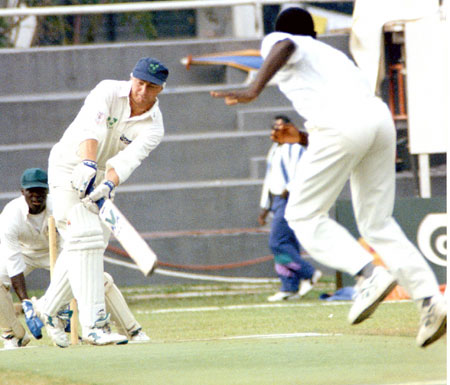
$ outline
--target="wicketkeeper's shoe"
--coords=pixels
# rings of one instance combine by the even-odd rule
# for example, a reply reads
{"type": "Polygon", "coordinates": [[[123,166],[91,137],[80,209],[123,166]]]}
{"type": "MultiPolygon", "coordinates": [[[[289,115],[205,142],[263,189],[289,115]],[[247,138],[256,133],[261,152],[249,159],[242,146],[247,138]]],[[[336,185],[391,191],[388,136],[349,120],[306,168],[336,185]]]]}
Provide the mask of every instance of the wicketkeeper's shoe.
{"type": "Polygon", "coordinates": [[[447,304],[445,298],[441,295],[436,295],[427,300],[424,300],[421,309],[421,317],[419,331],[416,340],[418,346],[425,347],[436,341],[446,333],[447,319],[447,304]]]}
{"type": "Polygon", "coordinates": [[[298,294],[301,297],[305,296],[308,292],[312,290],[314,286],[319,280],[322,276],[322,272],[321,271],[316,269],[313,275],[310,279],[305,279],[300,281],[300,286],[298,294]]]}
{"type": "Polygon", "coordinates": [[[298,293],[299,292],[286,292],[280,291],[268,297],[267,300],[270,302],[274,302],[286,300],[290,300],[299,299],[300,297],[298,293]]]}
{"type": "Polygon", "coordinates": [[[394,288],[397,284],[395,278],[384,268],[380,266],[376,266],[370,276],[364,279],[360,285],[355,286],[356,293],[354,297],[354,303],[348,315],[348,321],[352,324],[358,324],[366,319],[375,311],[378,306],[394,288]]]}
{"type": "Polygon", "coordinates": [[[109,313],[106,316],[98,319],[95,324],[94,328],[83,328],[83,341],[95,345],[102,345],[115,344],[119,345],[128,343],[128,339],[126,336],[116,333],[112,333],[109,322],[110,318],[109,313]]]}
{"type": "Polygon", "coordinates": [[[26,346],[30,341],[30,338],[26,332],[22,338],[17,338],[12,331],[10,332],[6,332],[2,334],[1,338],[3,339],[4,343],[4,349],[9,349],[7,350],[15,349],[26,346]]]}
{"type": "Polygon", "coordinates": [[[129,343],[135,343],[146,342],[150,341],[150,337],[141,329],[138,329],[130,333],[129,343]]]}
{"type": "Polygon", "coordinates": [[[52,340],[55,345],[59,347],[64,348],[68,347],[70,343],[66,333],[65,332],[65,324],[58,316],[54,317],[46,315],[43,315],[46,330],[48,335],[52,340]]]}

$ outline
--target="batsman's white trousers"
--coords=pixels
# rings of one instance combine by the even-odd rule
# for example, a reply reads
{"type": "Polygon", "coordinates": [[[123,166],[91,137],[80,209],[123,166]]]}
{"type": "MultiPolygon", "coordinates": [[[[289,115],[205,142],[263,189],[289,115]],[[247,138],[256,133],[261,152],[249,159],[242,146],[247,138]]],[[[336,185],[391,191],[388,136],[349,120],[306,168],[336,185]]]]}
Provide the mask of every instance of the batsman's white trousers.
{"type": "MultiPolygon", "coordinates": [[[[80,244],[75,249],[71,243],[72,239],[67,225],[68,221],[80,221],[79,217],[72,217],[73,209],[76,205],[81,205],[77,192],[49,185],[53,198],[53,212],[58,230],[64,242],[62,251],[57,260],[53,277],[51,283],[44,296],[46,308],[58,309],[60,300],[58,292],[68,278],[74,295],[78,302],[80,324],[85,328],[93,327],[98,318],[104,313],[106,314],[105,306],[103,266],[103,254],[110,236],[110,232],[95,216],[84,208],[87,217],[94,216],[95,222],[85,224],[90,228],[94,226],[97,230],[93,232],[102,238],[93,249],[88,243],[93,240],[87,234],[79,239],[80,242],[85,241],[87,246],[80,244]]],[[[72,223],[71,227],[77,226],[82,229],[84,223],[72,223]]]]}
{"type": "Polygon", "coordinates": [[[422,255],[408,239],[392,216],[395,198],[395,166],[396,136],[395,127],[387,106],[376,97],[354,107],[354,114],[347,117],[345,122],[335,124],[331,127],[316,127],[310,124],[308,130],[310,143],[307,150],[301,159],[295,179],[292,183],[285,217],[302,245],[313,258],[322,264],[353,275],[374,259],[345,228],[329,217],[329,212],[346,183],[350,179],[353,208],[357,225],[361,235],[370,246],[379,254],[390,271],[414,299],[418,299],[434,295],[440,291],[434,274],[422,255]]]}

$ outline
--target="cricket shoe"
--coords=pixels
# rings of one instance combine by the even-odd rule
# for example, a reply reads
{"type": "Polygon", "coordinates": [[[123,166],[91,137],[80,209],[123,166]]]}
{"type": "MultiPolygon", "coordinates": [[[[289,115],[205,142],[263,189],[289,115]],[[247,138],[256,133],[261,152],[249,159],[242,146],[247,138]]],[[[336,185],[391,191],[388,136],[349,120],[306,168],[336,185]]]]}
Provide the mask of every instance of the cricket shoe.
{"type": "Polygon", "coordinates": [[[150,341],[150,337],[140,328],[130,333],[129,343],[139,343],[146,342],[150,341]]]}
{"type": "Polygon", "coordinates": [[[299,292],[286,292],[280,291],[268,297],[267,300],[270,302],[276,302],[286,300],[290,300],[299,299],[300,297],[301,296],[297,293],[299,292]]]}
{"type": "Polygon", "coordinates": [[[447,306],[445,298],[441,295],[437,295],[423,301],[421,311],[421,317],[419,331],[416,340],[417,345],[421,347],[426,347],[436,341],[446,333],[447,319],[447,306]]]}
{"type": "Polygon", "coordinates": [[[127,344],[128,340],[126,336],[116,333],[112,333],[110,326],[110,315],[109,313],[104,317],[102,317],[97,320],[93,328],[83,328],[83,341],[84,341],[93,345],[105,345],[114,344],[118,345],[127,344]]]}
{"type": "Polygon", "coordinates": [[[12,331],[8,332],[6,332],[2,334],[1,338],[3,339],[4,343],[4,349],[6,350],[10,350],[15,349],[26,346],[30,341],[30,338],[26,332],[25,333],[23,337],[19,339],[14,335],[12,331]]]}
{"type": "Polygon", "coordinates": [[[63,309],[59,311],[58,310],[57,317],[61,320],[63,328],[66,333],[70,333],[71,331],[71,319],[73,315],[73,311],[72,310],[71,311],[69,306],[68,306],[63,309]]]}
{"type": "MultiPolygon", "coordinates": [[[[41,308],[42,303],[33,296],[32,301],[37,314],[45,326],[47,334],[51,339],[56,346],[63,348],[69,347],[69,341],[65,331],[66,322],[65,317],[65,311],[61,310],[56,316],[51,316],[43,312],[41,308]]],[[[70,319],[71,314],[67,317],[70,319]]]]}
{"type": "Polygon", "coordinates": [[[312,277],[309,279],[305,279],[300,281],[300,286],[298,294],[301,297],[305,296],[308,292],[312,290],[315,284],[319,281],[322,276],[322,272],[319,270],[315,270],[312,277]]]}
{"type": "Polygon", "coordinates": [[[54,317],[45,314],[43,315],[45,327],[48,335],[52,340],[55,345],[61,348],[65,348],[69,346],[69,340],[65,331],[65,323],[58,316],[54,317]]]}
{"type": "Polygon", "coordinates": [[[356,292],[354,298],[354,302],[348,315],[348,321],[352,324],[358,324],[366,319],[375,311],[378,306],[394,288],[397,284],[395,279],[387,270],[380,266],[376,266],[373,270],[372,274],[368,277],[364,277],[361,283],[355,287],[356,292]]]}

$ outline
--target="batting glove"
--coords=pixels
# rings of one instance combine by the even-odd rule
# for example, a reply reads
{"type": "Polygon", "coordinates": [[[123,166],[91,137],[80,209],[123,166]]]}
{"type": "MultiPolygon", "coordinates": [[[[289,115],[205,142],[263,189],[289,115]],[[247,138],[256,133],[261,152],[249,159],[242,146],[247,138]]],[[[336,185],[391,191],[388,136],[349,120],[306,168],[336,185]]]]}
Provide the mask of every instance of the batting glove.
{"type": "Polygon", "coordinates": [[[26,323],[30,331],[36,339],[42,339],[42,334],[41,330],[44,325],[37,315],[34,309],[33,304],[31,300],[26,299],[22,301],[22,306],[25,316],[26,323]]]}
{"type": "Polygon", "coordinates": [[[89,160],[84,160],[75,167],[72,173],[72,181],[71,179],[72,188],[78,192],[80,199],[85,197],[87,191],[92,188],[94,184],[97,171],[97,162],[89,160]]]}
{"type": "Polygon", "coordinates": [[[105,199],[110,199],[115,188],[115,184],[112,181],[108,180],[103,183],[94,189],[95,190],[86,197],[82,201],[86,208],[95,213],[99,213],[99,209],[103,206],[105,199]]]}

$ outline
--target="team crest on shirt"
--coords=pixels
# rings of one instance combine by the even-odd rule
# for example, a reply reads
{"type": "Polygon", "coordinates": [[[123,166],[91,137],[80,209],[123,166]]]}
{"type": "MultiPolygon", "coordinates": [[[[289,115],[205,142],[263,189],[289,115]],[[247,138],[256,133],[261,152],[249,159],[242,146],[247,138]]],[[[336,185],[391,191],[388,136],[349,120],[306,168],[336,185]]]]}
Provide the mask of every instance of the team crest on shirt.
{"type": "Polygon", "coordinates": [[[100,111],[98,111],[96,116],[95,121],[97,124],[100,124],[104,122],[106,117],[105,113],[104,113],[100,111]]]}
{"type": "Polygon", "coordinates": [[[117,118],[111,117],[110,116],[106,119],[107,127],[107,128],[112,129],[115,124],[118,120],[117,118]]]}

